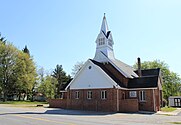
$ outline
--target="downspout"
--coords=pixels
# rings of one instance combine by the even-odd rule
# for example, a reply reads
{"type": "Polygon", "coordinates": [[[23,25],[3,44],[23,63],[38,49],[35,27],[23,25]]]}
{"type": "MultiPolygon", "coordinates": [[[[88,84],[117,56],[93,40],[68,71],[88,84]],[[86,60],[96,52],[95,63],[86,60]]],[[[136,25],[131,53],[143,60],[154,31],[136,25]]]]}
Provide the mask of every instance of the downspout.
{"type": "Polygon", "coordinates": [[[119,110],[119,89],[117,87],[117,113],[119,110]]]}
{"type": "Polygon", "coordinates": [[[156,111],[155,102],[155,93],[153,88],[153,99],[154,111],[156,111]]]}

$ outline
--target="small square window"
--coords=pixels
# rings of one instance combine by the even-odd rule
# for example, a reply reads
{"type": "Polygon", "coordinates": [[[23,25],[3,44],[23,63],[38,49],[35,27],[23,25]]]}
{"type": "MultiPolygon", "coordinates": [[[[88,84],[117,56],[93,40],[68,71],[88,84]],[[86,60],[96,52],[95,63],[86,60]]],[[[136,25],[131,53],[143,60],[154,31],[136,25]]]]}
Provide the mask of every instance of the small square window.
{"type": "Polygon", "coordinates": [[[136,91],[130,91],[129,94],[130,97],[137,97],[137,95],[136,91]]]}

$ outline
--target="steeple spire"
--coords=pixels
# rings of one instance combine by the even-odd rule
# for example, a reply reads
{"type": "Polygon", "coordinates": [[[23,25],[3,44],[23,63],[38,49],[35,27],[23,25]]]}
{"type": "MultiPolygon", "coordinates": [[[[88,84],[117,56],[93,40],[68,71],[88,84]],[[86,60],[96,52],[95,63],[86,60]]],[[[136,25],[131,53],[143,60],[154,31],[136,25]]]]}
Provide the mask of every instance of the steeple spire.
{"type": "Polygon", "coordinates": [[[105,12],[104,15],[102,22],[100,33],[99,33],[97,38],[96,41],[96,53],[94,59],[95,60],[99,62],[107,62],[109,58],[110,59],[115,59],[114,56],[113,48],[113,44],[114,44],[111,31],[109,31],[105,15],[105,12]]]}
{"type": "Polygon", "coordinates": [[[107,33],[109,30],[108,29],[107,20],[106,22],[105,12],[104,15],[101,27],[101,32],[103,32],[107,37],[107,33]]]}

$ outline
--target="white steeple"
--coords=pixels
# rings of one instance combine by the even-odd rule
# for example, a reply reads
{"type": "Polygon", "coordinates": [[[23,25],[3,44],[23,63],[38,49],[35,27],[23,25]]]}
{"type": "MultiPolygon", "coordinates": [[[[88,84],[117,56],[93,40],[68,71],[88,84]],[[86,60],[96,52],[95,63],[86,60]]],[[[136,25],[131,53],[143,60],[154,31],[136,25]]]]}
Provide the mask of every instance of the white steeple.
{"type": "Polygon", "coordinates": [[[111,31],[109,31],[105,15],[105,13],[103,19],[100,32],[96,40],[96,51],[94,59],[95,60],[99,62],[106,62],[108,61],[107,58],[111,59],[115,59],[114,56],[113,48],[113,44],[114,44],[112,36],[111,31]]]}
{"type": "Polygon", "coordinates": [[[104,15],[102,23],[101,30],[105,35],[108,31],[108,27],[105,15],[105,12],[104,15]]]}

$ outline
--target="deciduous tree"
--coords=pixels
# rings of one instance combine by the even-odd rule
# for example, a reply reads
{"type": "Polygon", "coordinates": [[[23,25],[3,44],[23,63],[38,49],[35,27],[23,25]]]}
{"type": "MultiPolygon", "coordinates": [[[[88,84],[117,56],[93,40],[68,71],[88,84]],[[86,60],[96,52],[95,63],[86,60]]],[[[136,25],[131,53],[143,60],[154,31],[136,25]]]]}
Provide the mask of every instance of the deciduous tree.
{"type": "MultiPolygon", "coordinates": [[[[166,100],[168,100],[168,97],[171,96],[181,95],[181,79],[178,74],[173,72],[169,70],[169,65],[164,62],[159,60],[156,60],[152,61],[146,61],[142,63],[141,64],[141,68],[144,69],[160,68],[161,70],[163,81],[163,95],[166,100]]],[[[137,69],[137,65],[136,63],[133,67],[137,69]]]]}

